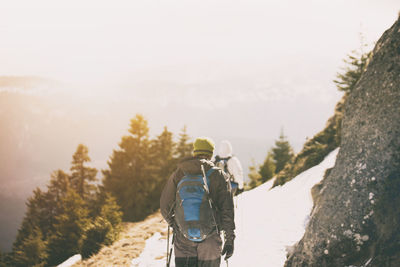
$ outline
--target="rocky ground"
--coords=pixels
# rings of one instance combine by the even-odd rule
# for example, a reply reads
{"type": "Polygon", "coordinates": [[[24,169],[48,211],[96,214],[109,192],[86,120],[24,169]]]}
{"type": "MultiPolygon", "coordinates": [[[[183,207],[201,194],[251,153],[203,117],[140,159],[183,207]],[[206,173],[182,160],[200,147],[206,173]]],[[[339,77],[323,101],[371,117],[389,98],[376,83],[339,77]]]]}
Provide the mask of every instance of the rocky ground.
{"type": "Polygon", "coordinates": [[[145,247],[145,240],[152,236],[155,232],[161,232],[162,236],[166,236],[167,225],[158,211],[156,214],[151,215],[141,222],[133,223],[124,223],[122,232],[120,238],[115,243],[108,247],[104,247],[95,255],[88,259],[74,265],[74,267],[83,266],[109,267],[110,266],[130,266],[132,259],[138,257],[145,247]]]}

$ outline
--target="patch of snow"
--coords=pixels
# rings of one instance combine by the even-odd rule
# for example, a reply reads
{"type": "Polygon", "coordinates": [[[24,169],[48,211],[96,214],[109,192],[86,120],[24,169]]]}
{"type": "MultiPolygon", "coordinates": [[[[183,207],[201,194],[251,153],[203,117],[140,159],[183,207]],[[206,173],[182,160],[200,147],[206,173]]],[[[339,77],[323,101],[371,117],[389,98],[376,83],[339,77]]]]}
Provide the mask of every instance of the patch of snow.
{"type": "Polygon", "coordinates": [[[81,261],[82,259],[81,255],[80,254],[76,254],[57,266],[58,267],[69,267],[81,261]]]}
{"type": "MultiPolygon", "coordinates": [[[[145,247],[143,251],[140,256],[141,257],[136,258],[131,261],[131,267],[151,267],[164,266],[166,265],[167,243],[166,238],[161,236],[162,235],[158,232],[148,239],[147,239],[145,247]]],[[[174,267],[175,265],[173,256],[172,256],[170,267],[174,267]]]]}
{"type": "Polygon", "coordinates": [[[365,235],[361,237],[362,241],[364,241],[365,242],[369,240],[369,236],[367,235],[365,235]]]}
{"type": "Polygon", "coordinates": [[[369,265],[369,264],[372,260],[372,258],[370,258],[364,265],[364,267],[368,265],[369,265]]]}
{"type": "Polygon", "coordinates": [[[343,232],[344,237],[345,236],[349,238],[352,238],[353,232],[349,229],[343,232]]]}
{"type": "Polygon", "coordinates": [[[354,235],[354,241],[355,241],[357,245],[362,245],[363,243],[362,239],[360,234],[356,233],[354,235]]]}
{"type": "MultiPolygon", "coordinates": [[[[281,186],[272,188],[273,180],[269,181],[254,189],[241,194],[235,199],[237,206],[235,211],[236,237],[234,254],[229,260],[229,267],[256,266],[267,266],[272,267],[284,265],[287,252],[293,249],[293,245],[301,239],[305,231],[313,205],[311,193],[311,188],[323,178],[325,170],[334,166],[338,149],[332,152],[318,165],[300,174],[294,179],[281,186]]],[[[139,257],[132,260],[131,267],[139,266],[148,267],[160,267],[166,265],[167,241],[157,233],[146,241],[145,249],[139,257]]],[[[174,266],[174,258],[172,257],[170,267],[174,266]]],[[[353,231],[347,229],[351,237],[353,231]]]]}

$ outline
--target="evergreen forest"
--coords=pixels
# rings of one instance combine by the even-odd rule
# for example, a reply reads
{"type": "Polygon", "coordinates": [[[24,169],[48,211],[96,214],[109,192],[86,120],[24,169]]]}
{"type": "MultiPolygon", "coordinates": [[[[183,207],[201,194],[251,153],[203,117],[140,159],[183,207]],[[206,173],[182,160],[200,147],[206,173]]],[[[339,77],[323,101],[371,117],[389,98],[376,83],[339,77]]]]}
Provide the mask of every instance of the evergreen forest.
{"type": "Polygon", "coordinates": [[[75,254],[81,254],[83,258],[87,258],[99,251],[101,247],[112,244],[119,236],[122,221],[140,221],[159,208],[159,200],[161,192],[166,180],[174,169],[178,161],[191,155],[192,145],[185,126],[179,134],[176,143],[173,134],[165,126],[163,131],[152,140],[149,136],[148,121],[140,114],[131,119],[128,134],[122,137],[117,149],[113,151],[108,162],[108,168],[100,172],[102,178],[98,178],[99,170],[90,167],[89,148],[80,143],[73,154],[69,171],[55,170],[50,176],[50,181],[45,189],[37,188],[26,202],[27,210],[17,234],[11,253],[0,253],[0,266],[56,266],[75,254]]]}

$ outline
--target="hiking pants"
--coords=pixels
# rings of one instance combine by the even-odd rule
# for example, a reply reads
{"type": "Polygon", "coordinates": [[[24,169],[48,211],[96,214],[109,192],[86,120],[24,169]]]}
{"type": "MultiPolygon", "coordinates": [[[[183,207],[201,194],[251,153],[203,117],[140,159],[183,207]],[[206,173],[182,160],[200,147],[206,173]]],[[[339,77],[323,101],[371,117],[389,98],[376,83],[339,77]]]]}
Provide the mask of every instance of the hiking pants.
{"type": "Polygon", "coordinates": [[[187,239],[179,232],[175,236],[174,246],[175,254],[175,263],[176,267],[220,267],[221,252],[222,242],[221,238],[219,234],[215,233],[211,235],[201,242],[194,242],[187,239]]]}

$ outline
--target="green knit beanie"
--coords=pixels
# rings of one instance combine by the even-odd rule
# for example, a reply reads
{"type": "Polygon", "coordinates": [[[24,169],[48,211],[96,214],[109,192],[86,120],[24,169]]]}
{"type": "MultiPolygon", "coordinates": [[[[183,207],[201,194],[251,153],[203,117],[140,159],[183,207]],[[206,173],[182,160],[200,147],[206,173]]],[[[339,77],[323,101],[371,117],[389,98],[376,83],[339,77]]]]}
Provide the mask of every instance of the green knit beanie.
{"type": "Polygon", "coordinates": [[[205,154],[203,155],[207,155],[212,156],[215,147],[214,143],[210,138],[204,137],[199,137],[198,139],[197,137],[193,145],[193,155],[195,156],[205,154]]]}

